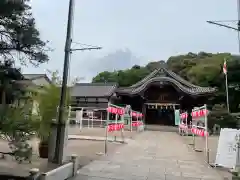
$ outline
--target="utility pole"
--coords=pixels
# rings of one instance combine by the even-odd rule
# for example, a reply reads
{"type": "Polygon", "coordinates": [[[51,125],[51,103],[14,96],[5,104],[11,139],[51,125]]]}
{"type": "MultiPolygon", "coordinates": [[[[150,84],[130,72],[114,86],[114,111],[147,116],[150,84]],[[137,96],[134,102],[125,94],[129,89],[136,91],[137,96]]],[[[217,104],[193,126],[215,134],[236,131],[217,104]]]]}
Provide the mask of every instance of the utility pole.
{"type": "Polygon", "coordinates": [[[238,31],[238,49],[240,54],[240,0],[237,0],[237,5],[238,19],[237,27],[238,31]]]}
{"type": "Polygon", "coordinates": [[[62,164],[62,158],[60,158],[60,156],[63,151],[62,142],[63,142],[62,131],[63,127],[65,127],[64,114],[64,113],[68,107],[66,107],[66,96],[68,80],[68,76],[69,66],[70,56],[73,51],[95,50],[102,49],[102,47],[97,47],[97,46],[86,48],[71,49],[72,39],[73,19],[73,13],[75,0],[69,0],[68,23],[67,21],[67,32],[66,36],[65,49],[64,64],[63,69],[62,82],[60,100],[58,111],[57,126],[57,132],[55,148],[54,155],[54,162],[58,164],[62,164]]]}
{"type": "Polygon", "coordinates": [[[67,21],[67,32],[66,36],[65,49],[64,63],[63,70],[62,83],[60,101],[58,114],[57,125],[57,133],[55,149],[54,158],[54,162],[58,164],[61,163],[59,158],[59,154],[61,139],[61,132],[62,126],[64,126],[65,125],[63,121],[63,116],[66,109],[65,108],[66,100],[67,82],[68,78],[69,64],[71,49],[72,34],[73,18],[73,12],[74,4],[75,0],[69,0],[68,23],[67,21]]]}

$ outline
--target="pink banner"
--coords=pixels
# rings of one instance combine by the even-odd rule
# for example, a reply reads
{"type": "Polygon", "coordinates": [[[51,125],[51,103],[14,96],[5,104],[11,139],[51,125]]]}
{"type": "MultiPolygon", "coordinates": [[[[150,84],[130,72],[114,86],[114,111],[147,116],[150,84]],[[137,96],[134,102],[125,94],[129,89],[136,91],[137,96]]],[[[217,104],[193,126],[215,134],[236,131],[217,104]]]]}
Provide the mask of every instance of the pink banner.
{"type": "Polygon", "coordinates": [[[198,136],[199,136],[203,137],[208,136],[208,132],[202,129],[192,128],[191,131],[192,133],[198,136]]]}
{"type": "Polygon", "coordinates": [[[136,127],[144,124],[142,123],[144,122],[139,121],[137,122],[132,122],[132,126],[136,127]]]}
{"type": "MultiPolygon", "coordinates": [[[[200,109],[202,110],[193,111],[191,114],[192,118],[194,119],[204,117],[208,114],[208,110],[204,109],[200,109]]],[[[180,114],[180,116],[181,119],[185,119],[189,116],[188,115],[187,113],[184,113],[180,114]]]]}
{"type": "Polygon", "coordinates": [[[197,118],[204,117],[207,115],[208,111],[209,110],[203,109],[200,110],[191,112],[193,113],[191,114],[193,118],[197,118]]]}
{"type": "Polygon", "coordinates": [[[108,125],[108,132],[118,131],[124,128],[124,124],[120,123],[121,124],[112,124],[108,125]]]}
{"type": "Polygon", "coordinates": [[[142,113],[132,112],[131,111],[131,116],[136,117],[143,117],[143,114],[142,113]]]}
{"type": "Polygon", "coordinates": [[[180,124],[179,127],[181,129],[188,129],[188,126],[184,124],[180,124]]]}
{"type": "Polygon", "coordinates": [[[107,110],[109,113],[118,114],[119,115],[123,115],[125,113],[123,108],[122,108],[108,107],[107,110]]]}

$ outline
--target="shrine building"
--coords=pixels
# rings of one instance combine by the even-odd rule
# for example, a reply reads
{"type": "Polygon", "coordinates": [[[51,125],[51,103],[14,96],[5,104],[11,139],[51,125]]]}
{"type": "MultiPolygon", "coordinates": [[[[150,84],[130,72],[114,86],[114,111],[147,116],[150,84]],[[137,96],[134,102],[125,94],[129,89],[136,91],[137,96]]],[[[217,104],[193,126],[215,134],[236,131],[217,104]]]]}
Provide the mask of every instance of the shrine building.
{"type": "Polygon", "coordinates": [[[131,105],[132,109],[143,113],[146,124],[174,125],[174,110],[178,109],[191,112],[192,108],[197,106],[201,106],[207,102],[208,98],[216,92],[216,89],[211,87],[201,87],[193,84],[187,81],[175,73],[169,70],[163,66],[155,70],[143,79],[129,87],[118,87],[118,85],[114,83],[78,83],[71,89],[71,105],[74,107],[85,107],[106,108],[109,102],[118,105],[131,105]]]}

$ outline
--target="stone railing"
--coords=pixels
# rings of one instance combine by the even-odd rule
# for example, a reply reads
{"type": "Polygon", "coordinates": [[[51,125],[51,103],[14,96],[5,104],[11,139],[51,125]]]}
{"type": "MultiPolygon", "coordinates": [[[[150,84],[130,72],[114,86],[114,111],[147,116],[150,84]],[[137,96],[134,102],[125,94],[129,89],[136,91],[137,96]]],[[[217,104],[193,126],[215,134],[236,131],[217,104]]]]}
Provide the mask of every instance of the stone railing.
{"type": "Polygon", "coordinates": [[[57,168],[45,173],[41,173],[38,171],[40,170],[35,168],[30,170],[30,174],[29,177],[25,178],[28,180],[65,180],[75,176],[77,174],[78,164],[78,159],[76,155],[72,155],[71,157],[71,161],[57,168]]]}

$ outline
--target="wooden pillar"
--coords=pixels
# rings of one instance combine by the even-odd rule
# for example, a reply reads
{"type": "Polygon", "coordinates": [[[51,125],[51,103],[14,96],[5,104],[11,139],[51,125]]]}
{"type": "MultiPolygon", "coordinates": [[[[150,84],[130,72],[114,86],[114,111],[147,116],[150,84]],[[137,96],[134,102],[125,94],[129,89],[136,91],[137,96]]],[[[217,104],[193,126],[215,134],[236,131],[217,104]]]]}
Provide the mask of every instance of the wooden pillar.
{"type": "Polygon", "coordinates": [[[146,118],[146,105],[147,104],[143,103],[142,108],[143,119],[144,125],[146,121],[145,122],[146,118]]]}
{"type": "Polygon", "coordinates": [[[192,111],[192,107],[188,107],[187,112],[188,116],[187,121],[189,125],[192,121],[192,117],[191,113],[192,111]]]}

